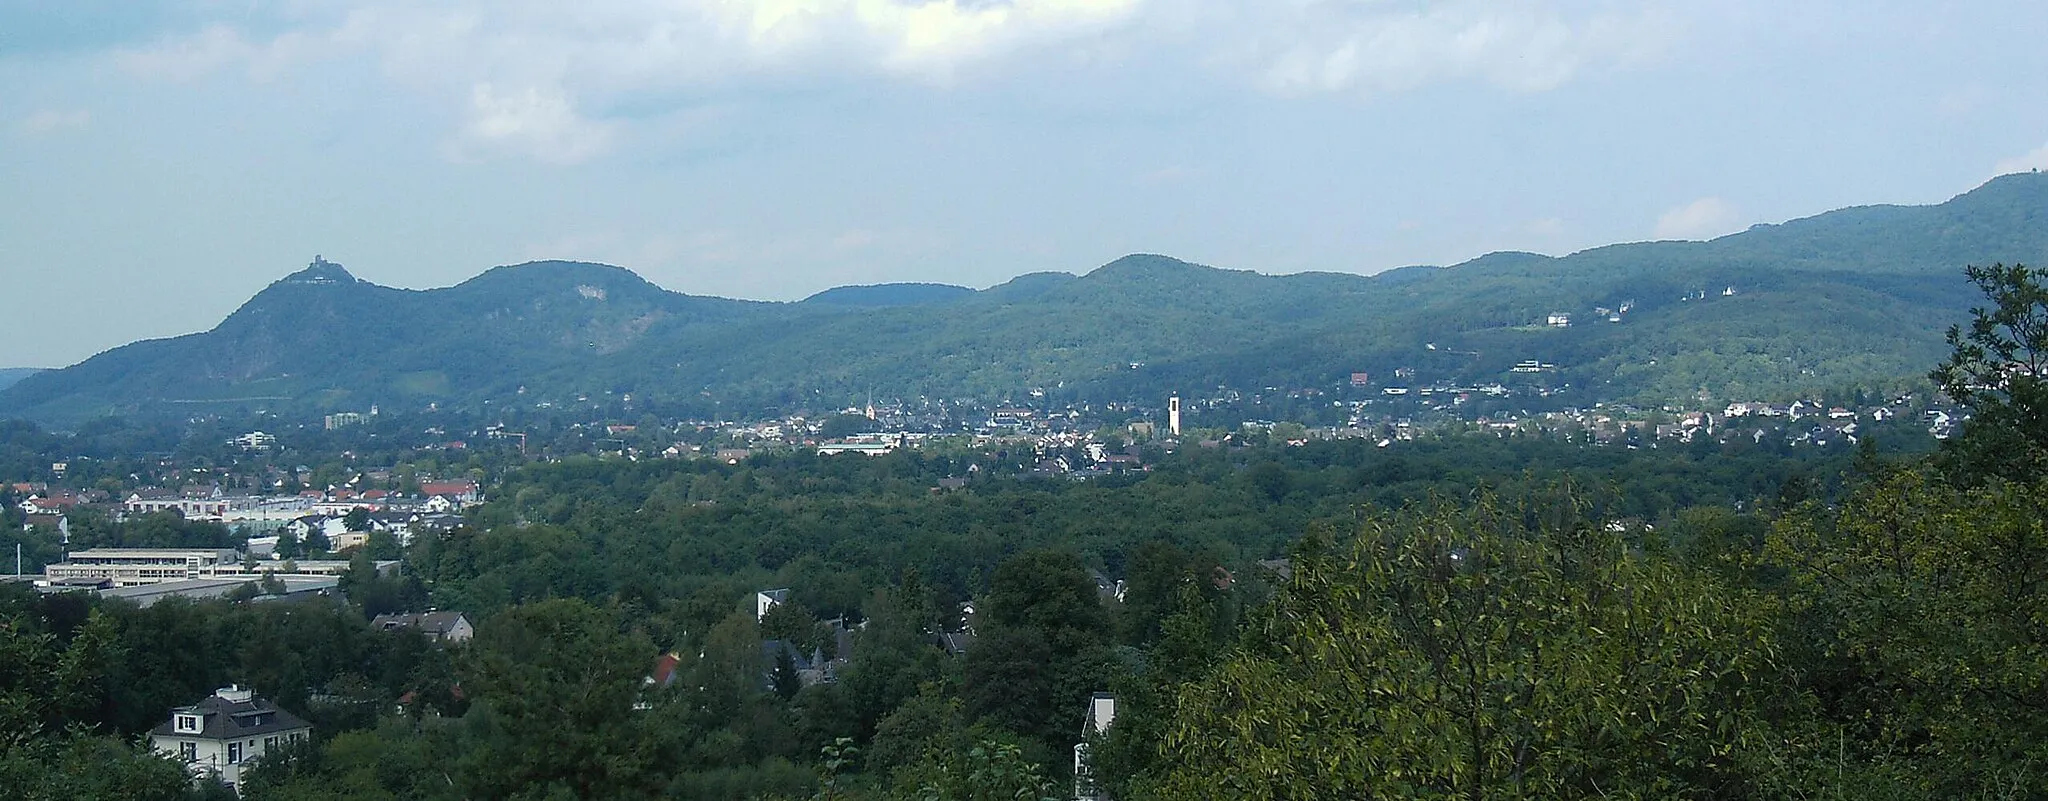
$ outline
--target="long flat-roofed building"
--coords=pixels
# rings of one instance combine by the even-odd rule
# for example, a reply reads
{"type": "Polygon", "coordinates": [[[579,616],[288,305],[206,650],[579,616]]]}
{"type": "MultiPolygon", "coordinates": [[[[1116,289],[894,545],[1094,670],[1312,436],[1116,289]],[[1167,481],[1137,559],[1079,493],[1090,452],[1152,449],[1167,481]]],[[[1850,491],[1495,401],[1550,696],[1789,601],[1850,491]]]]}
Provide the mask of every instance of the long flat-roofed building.
{"type": "Polygon", "coordinates": [[[46,580],[95,579],[110,581],[116,586],[129,586],[206,577],[225,572],[240,573],[240,556],[234,549],[154,549],[98,548],[72,552],[66,562],[47,565],[44,572],[46,580]]]}

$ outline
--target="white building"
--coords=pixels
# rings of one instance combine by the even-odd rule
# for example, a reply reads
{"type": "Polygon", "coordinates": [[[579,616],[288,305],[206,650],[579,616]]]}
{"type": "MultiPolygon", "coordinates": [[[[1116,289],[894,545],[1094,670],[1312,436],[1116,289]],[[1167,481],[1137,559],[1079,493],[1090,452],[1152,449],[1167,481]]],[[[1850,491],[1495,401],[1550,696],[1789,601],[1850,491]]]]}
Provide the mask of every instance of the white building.
{"type": "Polygon", "coordinates": [[[1074,746],[1074,801],[1109,801],[1109,796],[1095,784],[1092,769],[1088,757],[1088,738],[1098,737],[1107,731],[1116,716],[1116,699],[1112,693],[1094,693],[1090,700],[1083,726],[1083,740],[1074,746]]]}
{"type": "Polygon", "coordinates": [[[213,576],[223,572],[240,572],[239,555],[234,549],[150,549],[101,548],[77,551],[70,554],[68,561],[47,565],[44,572],[46,580],[93,579],[112,582],[115,586],[130,586],[213,576]]]}
{"type": "Polygon", "coordinates": [[[303,720],[254,695],[252,691],[231,685],[191,706],[173,709],[169,720],[150,731],[154,750],[181,760],[195,780],[215,775],[238,793],[244,767],[270,750],[309,737],[312,726],[303,720]]]}
{"type": "MultiPolygon", "coordinates": [[[[294,577],[341,576],[352,567],[349,560],[298,560],[272,561],[245,567],[240,553],[231,549],[149,549],[99,548],[70,553],[69,561],[46,565],[42,585],[102,583],[125,587],[203,579],[259,578],[266,574],[275,574],[282,579],[294,577]]],[[[372,563],[379,574],[389,575],[395,572],[399,563],[395,560],[380,560],[372,563]]]]}
{"type": "Polygon", "coordinates": [[[252,497],[232,497],[221,495],[217,491],[202,497],[185,497],[163,492],[134,493],[122,504],[122,511],[128,515],[140,515],[173,510],[187,520],[222,521],[256,511],[264,505],[263,499],[252,497]]]}
{"type": "Polygon", "coordinates": [[[756,606],[757,622],[764,618],[767,611],[777,605],[786,602],[790,591],[788,588],[760,590],[755,597],[756,606]]]}

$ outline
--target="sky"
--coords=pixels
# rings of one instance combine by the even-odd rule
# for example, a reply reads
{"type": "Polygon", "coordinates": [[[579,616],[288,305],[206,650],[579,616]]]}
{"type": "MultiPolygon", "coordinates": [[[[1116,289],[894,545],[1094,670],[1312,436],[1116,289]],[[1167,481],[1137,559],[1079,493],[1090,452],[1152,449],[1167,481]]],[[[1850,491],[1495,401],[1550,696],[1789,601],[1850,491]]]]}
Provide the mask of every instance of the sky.
{"type": "Polygon", "coordinates": [[[1612,242],[1711,237],[1853,204],[1941,202],[2001,173],[2048,167],[2048,3],[1849,0],[752,0],[7,0],[0,9],[0,366],[61,366],[130,341],[207,330],[270,282],[322,255],[370,282],[413,289],[452,285],[497,265],[552,258],[617,263],[675,292],[788,301],[837,285],[919,280],[985,287],[1037,270],[1082,273],[1130,252],[1162,253],[1202,264],[1279,274],[1457,263],[1498,249],[1563,254],[1612,242]]]}

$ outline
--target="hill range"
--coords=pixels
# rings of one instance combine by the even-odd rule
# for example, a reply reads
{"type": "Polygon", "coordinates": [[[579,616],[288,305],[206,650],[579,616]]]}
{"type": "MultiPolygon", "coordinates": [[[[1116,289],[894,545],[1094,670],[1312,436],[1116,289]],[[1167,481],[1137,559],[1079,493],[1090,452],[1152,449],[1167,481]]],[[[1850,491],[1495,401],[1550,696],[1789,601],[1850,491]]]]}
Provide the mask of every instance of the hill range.
{"type": "Polygon", "coordinates": [[[1406,267],[1370,276],[1317,272],[1279,276],[1198,266],[1162,256],[1128,255],[1081,275],[1036,272],[981,291],[929,283],[843,287],[787,304],[671,293],[618,266],[545,261],[495,268],[453,287],[408,291],[359,281],[339,265],[319,261],[268,286],[211,331],[120,346],[67,368],[29,374],[0,392],[0,415],[63,423],[97,416],[257,409],[311,411],[436,405],[456,408],[614,392],[661,403],[768,409],[840,404],[868,393],[996,400],[1036,390],[1074,399],[1128,400],[1211,387],[1322,387],[1345,384],[1354,372],[1424,384],[1538,380],[1605,400],[1656,403],[1700,398],[1760,399],[1833,389],[1886,386],[1924,374],[1945,352],[1941,334],[1979,299],[1961,269],[1972,263],[2048,263],[2048,175],[2016,173],[1938,205],[1849,208],[1701,242],[1654,242],[1606,246],[1561,257],[1499,252],[1450,267],[1406,267]],[[1554,366],[1531,378],[1513,369],[1531,361],[1554,366]]]}

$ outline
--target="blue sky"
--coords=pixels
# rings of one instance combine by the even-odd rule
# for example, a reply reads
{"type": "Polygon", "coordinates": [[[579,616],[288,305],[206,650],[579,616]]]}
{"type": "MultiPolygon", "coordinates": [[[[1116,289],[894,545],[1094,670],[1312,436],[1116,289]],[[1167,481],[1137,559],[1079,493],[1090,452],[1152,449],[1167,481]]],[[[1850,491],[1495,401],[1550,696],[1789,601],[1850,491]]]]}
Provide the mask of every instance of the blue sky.
{"type": "Polygon", "coordinates": [[[1040,269],[1081,272],[1132,251],[1272,273],[1324,270],[1369,273],[1413,263],[1453,263],[1506,248],[1558,254],[1616,241],[1708,237],[1851,204],[1940,202],[2002,172],[2048,166],[2048,5],[2005,2],[1600,2],[1569,0],[513,0],[167,0],[16,0],[0,4],[0,276],[12,302],[0,317],[0,365],[58,366],[132,340],[206,330],[269,282],[321,254],[378,283],[417,288],[451,285],[494,265],[559,257],[621,264],[677,292],[783,300],[848,283],[938,281],[982,287],[1040,269]]]}

